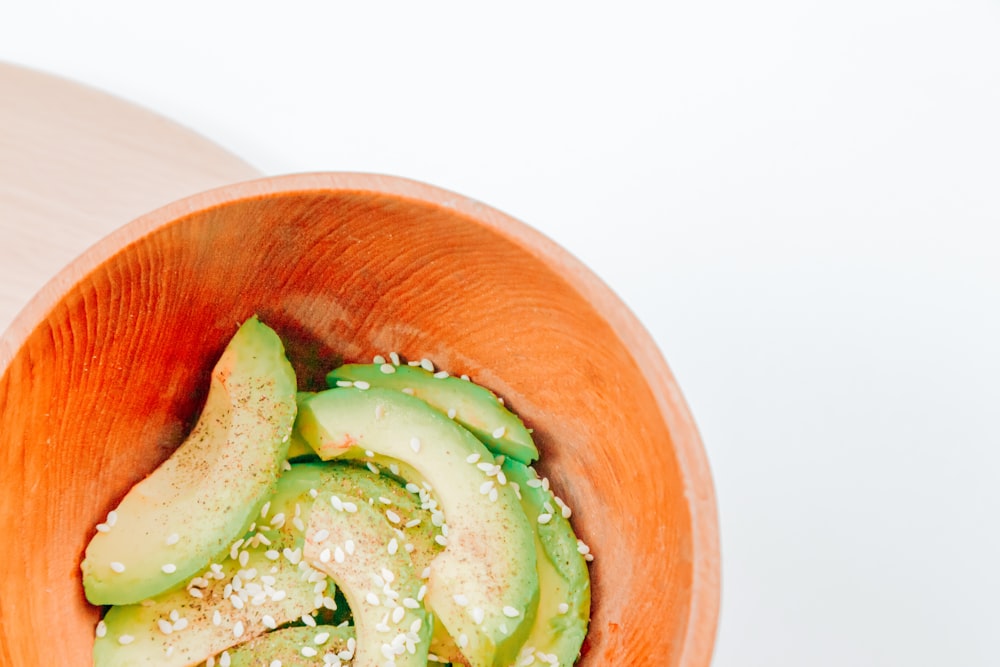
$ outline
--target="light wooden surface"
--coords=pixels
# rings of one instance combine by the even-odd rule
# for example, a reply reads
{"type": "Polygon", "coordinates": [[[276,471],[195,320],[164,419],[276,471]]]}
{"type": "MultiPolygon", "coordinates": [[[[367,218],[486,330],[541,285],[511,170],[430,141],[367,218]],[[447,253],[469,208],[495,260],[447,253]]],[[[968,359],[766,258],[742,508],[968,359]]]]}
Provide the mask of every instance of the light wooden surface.
{"type": "Polygon", "coordinates": [[[196,192],[260,175],[253,167],[204,138],[160,116],[93,89],[32,70],[0,63],[0,333],[5,329],[33,295],[63,267],[104,235],[146,212],[196,192]]]}

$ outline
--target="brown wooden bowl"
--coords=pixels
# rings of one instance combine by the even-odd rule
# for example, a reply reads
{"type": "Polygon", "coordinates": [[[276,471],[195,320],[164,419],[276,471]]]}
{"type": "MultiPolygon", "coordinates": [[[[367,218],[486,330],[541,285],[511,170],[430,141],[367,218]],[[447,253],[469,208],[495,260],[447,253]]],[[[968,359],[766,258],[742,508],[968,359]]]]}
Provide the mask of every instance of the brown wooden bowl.
{"type": "Polygon", "coordinates": [[[131,485],[149,473],[176,447],[198,411],[210,368],[239,323],[255,312],[283,336],[303,389],[318,388],[334,358],[369,361],[374,354],[396,351],[412,359],[426,357],[455,374],[466,373],[499,393],[534,431],[542,456],[541,469],[574,510],[574,526],[592,548],[593,616],[580,665],[709,665],[719,603],[719,558],[714,494],[705,456],[693,420],[660,353],[642,326],[612,292],[579,262],[542,235],[493,209],[450,192],[398,178],[351,174],[309,174],[256,180],[200,194],[150,213],[107,237],[59,274],[28,306],[0,340],[0,454],[3,470],[0,510],[0,661],[5,665],[88,665],[98,611],[83,598],[79,564],[93,530],[131,485]]]}

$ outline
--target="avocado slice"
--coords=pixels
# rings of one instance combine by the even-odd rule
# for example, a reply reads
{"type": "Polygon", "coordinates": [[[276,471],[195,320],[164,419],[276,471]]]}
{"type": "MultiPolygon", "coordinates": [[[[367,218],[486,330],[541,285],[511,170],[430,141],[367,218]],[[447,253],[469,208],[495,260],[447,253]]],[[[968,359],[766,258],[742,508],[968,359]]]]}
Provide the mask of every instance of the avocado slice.
{"type": "Polygon", "coordinates": [[[589,571],[583,554],[579,552],[578,540],[569,520],[570,511],[554,495],[546,482],[539,478],[535,469],[508,458],[501,466],[509,482],[517,484],[522,506],[535,530],[540,590],[537,616],[519,656],[519,664],[530,664],[529,655],[545,664],[573,665],[578,658],[588,627],[590,612],[590,588],[589,571]],[[558,663],[551,663],[551,657],[557,658],[558,663]]]}
{"type": "Polygon", "coordinates": [[[127,667],[144,664],[180,667],[197,663],[267,631],[311,613],[319,607],[333,606],[334,587],[325,574],[311,567],[302,557],[306,523],[313,505],[314,496],[331,475],[323,464],[294,465],[278,479],[275,495],[255,514],[252,529],[212,559],[203,572],[180,587],[141,603],[111,607],[99,626],[93,654],[95,667],[127,667]]]}
{"type": "Polygon", "coordinates": [[[411,467],[429,487],[438,497],[447,524],[446,549],[431,561],[427,601],[472,665],[505,667],[514,661],[533,620],[537,608],[538,582],[534,533],[511,486],[501,481],[493,456],[474,435],[420,399],[392,389],[374,388],[363,390],[355,387],[328,389],[308,398],[300,406],[296,429],[322,459],[343,458],[363,459],[368,451],[397,459],[411,467]]]}
{"type": "MultiPolygon", "coordinates": [[[[424,667],[427,663],[430,636],[433,620],[421,602],[427,588],[414,570],[409,553],[399,545],[386,510],[364,501],[354,503],[342,500],[343,489],[322,488],[309,520],[303,552],[304,557],[334,580],[346,597],[353,614],[357,642],[355,665],[378,665],[389,659],[395,667],[424,667]]],[[[368,471],[350,466],[337,466],[349,485],[353,476],[364,476],[368,471]]]]}
{"type": "MultiPolygon", "coordinates": [[[[278,661],[282,667],[314,667],[349,664],[354,655],[356,644],[353,626],[316,625],[318,626],[294,626],[275,630],[227,650],[229,667],[268,667],[278,661]]],[[[220,665],[221,655],[216,657],[215,664],[220,665]]]]}
{"type": "Polygon", "coordinates": [[[518,416],[506,408],[495,394],[486,388],[467,380],[440,372],[432,373],[419,366],[384,364],[345,364],[327,374],[328,387],[336,387],[340,383],[360,381],[369,386],[401,390],[423,400],[433,407],[447,414],[471,432],[495,454],[501,454],[529,464],[538,459],[539,454],[530,433],[518,416]]]}
{"type": "Polygon", "coordinates": [[[213,369],[206,402],[197,423],[179,448],[149,476],[134,486],[98,530],[89,544],[81,566],[86,598],[95,605],[135,603],[173,588],[207,566],[211,558],[243,534],[273,489],[287,452],[289,438],[296,411],[296,378],[278,335],[254,316],[243,324],[230,341],[213,369]]]}

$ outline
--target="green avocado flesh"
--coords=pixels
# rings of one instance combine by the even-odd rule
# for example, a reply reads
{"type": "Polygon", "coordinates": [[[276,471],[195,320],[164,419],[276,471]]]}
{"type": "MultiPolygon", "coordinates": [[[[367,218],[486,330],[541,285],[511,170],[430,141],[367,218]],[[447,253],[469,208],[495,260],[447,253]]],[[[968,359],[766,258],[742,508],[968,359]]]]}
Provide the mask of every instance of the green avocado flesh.
{"type": "Polygon", "coordinates": [[[135,603],[175,587],[208,565],[210,559],[242,534],[273,489],[287,451],[289,437],[296,410],[295,395],[296,379],[277,334],[254,317],[245,322],[232,338],[212,372],[210,387],[202,413],[188,437],[164,463],[130,490],[90,541],[81,567],[86,598],[96,605],[135,603]]]}
{"type": "MultiPolygon", "coordinates": [[[[279,629],[244,643],[227,651],[230,667],[269,667],[279,660],[281,667],[300,667],[341,666],[349,664],[354,655],[356,644],[353,626],[340,626],[319,625],[315,626],[295,626],[279,629]]],[[[223,661],[216,659],[216,665],[223,661]]]]}
{"type": "Polygon", "coordinates": [[[590,592],[589,571],[583,554],[579,551],[577,538],[567,517],[569,510],[557,501],[554,495],[533,468],[509,459],[504,461],[502,467],[509,481],[518,485],[522,507],[535,529],[540,592],[537,617],[520,653],[518,664],[530,664],[529,656],[544,664],[554,656],[560,665],[568,666],[575,663],[587,632],[590,614],[590,592]]]}
{"type": "Polygon", "coordinates": [[[392,389],[335,388],[314,394],[300,405],[296,427],[302,437],[322,459],[345,458],[364,459],[369,452],[399,460],[414,470],[437,496],[447,523],[446,548],[430,563],[427,602],[472,665],[506,667],[514,661],[535,616],[538,597],[538,580],[534,534],[512,487],[497,475],[500,469],[489,450],[468,431],[421,400],[392,389]]]}
{"type": "Polygon", "coordinates": [[[334,588],[326,575],[309,565],[302,555],[306,526],[313,504],[312,491],[322,486],[331,474],[324,466],[293,466],[279,478],[275,495],[256,513],[253,529],[211,559],[203,571],[180,587],[138,604],[114,606],[107,613],[94,647],[94,663],[96,667],[144,665],[180,666],[194,664],[276,627],[333,604],[334,588]]]}
{"type": "Polygon", "coordinates": [[[94,667],[278,666],[405,667],[444,664],[472,667],[571,666],[578,659],[588,626],[591,600],[588,559],[569,522],[570,511],[529,464],[539,456],[528,429],[491,391],[463,379],[406,364],[347,364],[329,373],[327,391],[296,393],[296,379],[277,334],[253,317],[241,326],[214,367],[205,405],[191,433],[169,459],[128,493],[89,543],[81,568],[88,601],[109,606],[97,628],[93,651],[94,667]]]}
{"type": "Polygon", "coordinates": [[[397,667],[421,667],[426,665],[433,620],[421,603],[426,587],[416,573],[409,553],[394,539],[393,526],[382,507],[360,502],[345,506],[341,500],[336,507],[327,502],[331,497],[324,488],[311,514],[303,555],[332,578],[344,593],[352,612],[358,642],[355,661],[358,665],[377,665],[390,658],[397,667]]]}
{"type": "Polygon", "coordinates": [[[501,454],[528,464],[538,459],[538,452],[530,433],[519,418],[502,404],[496,395],[484,387],[458,377],[430,372],[419,366],[384,364],[345,364],[327,374],[327,386],[336,387],[340,383],[366,382],[371,387],[389,388],[404,391],[448,415],[471,432],[495,454],[501,454]]]}

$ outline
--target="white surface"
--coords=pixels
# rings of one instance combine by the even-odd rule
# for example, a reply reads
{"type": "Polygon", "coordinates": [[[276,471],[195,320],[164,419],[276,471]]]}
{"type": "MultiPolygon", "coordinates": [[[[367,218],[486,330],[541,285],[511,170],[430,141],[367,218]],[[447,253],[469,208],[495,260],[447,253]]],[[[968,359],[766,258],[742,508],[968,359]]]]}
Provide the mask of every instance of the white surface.
{"type": "Polygon", "coordinates": [[[267,173],[319,170],[377,171],[413,177],[480,199],[537,227],[583,259],[632,305],[662,347],[699,421],[717,482],[723,545],[723,604],[715,667],[883,665],[996,665],[1000,620],[1000,426],[1000,231],[1000,3],[964,0],[695,2],[651,10],[656,3],[391,3],[367,10],[331,2],[162,3],[156,10],[133,2],[70,3],[47,0],[0,8],[0,58],[75,78],[154,109],[216,140],[267,173]]]}

